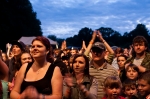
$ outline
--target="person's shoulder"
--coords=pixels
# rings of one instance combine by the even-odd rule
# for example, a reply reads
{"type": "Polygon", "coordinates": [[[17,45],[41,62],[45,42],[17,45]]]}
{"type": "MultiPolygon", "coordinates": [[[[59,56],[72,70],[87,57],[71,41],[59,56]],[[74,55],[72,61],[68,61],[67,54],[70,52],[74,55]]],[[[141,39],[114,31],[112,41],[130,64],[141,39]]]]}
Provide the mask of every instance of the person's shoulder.
{"type": "Polygon", "coordinates": [[[150,52],[146,52],[146,57],[150,57],[150,52]]]}
{"type": "Polygon", "coordinates": [[[28,65],[28,63],[25,63],[21,66],[20,71],[25,71],[28,65]]]}
{"type": "Polygon", "coordinates": [[[117,69],[108,63],[106,63],[107,67],[107,68],[116,70],[117,69]]]}

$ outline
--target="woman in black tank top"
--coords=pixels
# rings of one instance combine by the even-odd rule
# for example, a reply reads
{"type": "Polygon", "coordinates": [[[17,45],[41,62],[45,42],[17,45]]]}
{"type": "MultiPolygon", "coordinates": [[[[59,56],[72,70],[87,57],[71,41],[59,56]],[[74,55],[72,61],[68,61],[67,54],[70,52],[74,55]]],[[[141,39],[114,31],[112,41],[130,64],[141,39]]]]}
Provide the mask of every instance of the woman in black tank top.
{"type": "Polygon", "coordinates": [[[59,67],[53,65],[53,62],[51,56],[51,48],[49,40],[47,38],[40,36],[38,37],[37,37],[32,41],[31,54],[34,60],[34,62],[27,64],[23,64],[18,73],[17,77],[15,81],[15,85],[12,91],[11,90],[10,98],[15,99],[61,99],[62,97],[62,76],[59,67]]]}

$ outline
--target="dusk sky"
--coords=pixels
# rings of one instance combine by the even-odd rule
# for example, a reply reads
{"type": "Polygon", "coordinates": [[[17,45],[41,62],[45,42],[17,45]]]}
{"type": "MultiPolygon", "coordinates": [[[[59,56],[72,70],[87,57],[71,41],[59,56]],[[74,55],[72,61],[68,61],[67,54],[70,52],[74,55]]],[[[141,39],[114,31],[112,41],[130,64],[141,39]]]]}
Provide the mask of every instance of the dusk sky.
{"type": "Polygon", "coordinates": [[[91,30],[97,29],[101,27],[109,27],[117,31],[122,34],[126,32],[129,32],[134,29],[138,23],[140,23],[145,24],[149,31],[150,29],[150,0],[30,0],[31,3],[34,11],[37,13],[37,18],[41,21],[42,25],[41,24],[42,31],[44,36],[51,35],[56,35],[57,38],[65,38],[73,36],[78,33],[81,28],[87,27],[93,29],[91,30]]]}

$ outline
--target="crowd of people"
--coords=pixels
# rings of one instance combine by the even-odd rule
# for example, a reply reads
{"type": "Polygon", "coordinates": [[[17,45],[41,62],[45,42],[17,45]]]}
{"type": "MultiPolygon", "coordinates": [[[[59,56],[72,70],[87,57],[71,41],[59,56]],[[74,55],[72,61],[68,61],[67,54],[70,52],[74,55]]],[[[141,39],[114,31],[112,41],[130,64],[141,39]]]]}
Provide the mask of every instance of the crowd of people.
{"type": "Polygon", "coordinates": [[[132,45],[128,48],[124,48],[118,47],[114,50],[101,35],[100,31],[94,30],[91,39],[87,47],[84,41],[80,43],[82,43],[82,49],[73,48],[69,49],[67,46],[66,41],[62,42],[61,48],[53,49],[48,39],[42,36],[37,36],[32,42],[30,48],[22,42],[15,40],[10,43],[12,44],[7,44],[7,51],[5,52],[1,51],[0,64],[0,99],[150,99],[150,54],[148,45],[148,41],[142,36],[136,36],[133,40],[132,45]],[[97,37],[100,41],[96,42],[95,41],[97,37]]]}

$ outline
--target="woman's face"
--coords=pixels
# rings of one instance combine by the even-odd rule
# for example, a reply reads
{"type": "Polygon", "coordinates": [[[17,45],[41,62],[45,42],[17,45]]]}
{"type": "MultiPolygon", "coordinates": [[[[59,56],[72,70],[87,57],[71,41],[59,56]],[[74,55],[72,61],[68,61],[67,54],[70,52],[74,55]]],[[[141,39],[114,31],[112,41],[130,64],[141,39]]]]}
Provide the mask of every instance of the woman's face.
{"type": "Polygon", "coordinates": [[[32,61],[32,59],[30,54],[28,53],[23,53],[21,56],[21,62],[22,64],[27,63],[33,62],[32,61]]]}
{"type": "Polygon", "coordinates": [[[127,61],[126,60],[124,57],[120,56],[121,57],[118,57],[117,61],[119,68],[124,68],[125,65],[123,64],[127,61]]]}
{"type": "Polygon", "coordinates": [[[14,56],[16,56],[20,54],[21,52],[21,50],[19,46],[17,45],[13,45],[12,52],[14,56]]]}
{"type": "Polygon", "coordinates": [[[39,58],[46,57],[46,55],[47,55],[49,51],[48,52],[44,44],[41,42],[37,40],[36,40],[32,43],[31,50],[31,54],[33,58],[39,58]]]}
{"type": "Polygon", "coordinates": [[[75,73],[83,73],[85,68],[86,63],[84,58],[82,57],[77,57],[74,62],[73,65],[73,69],[75,73]]]}

